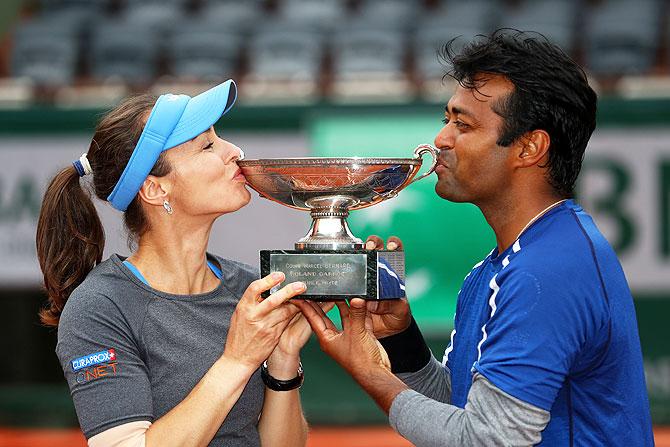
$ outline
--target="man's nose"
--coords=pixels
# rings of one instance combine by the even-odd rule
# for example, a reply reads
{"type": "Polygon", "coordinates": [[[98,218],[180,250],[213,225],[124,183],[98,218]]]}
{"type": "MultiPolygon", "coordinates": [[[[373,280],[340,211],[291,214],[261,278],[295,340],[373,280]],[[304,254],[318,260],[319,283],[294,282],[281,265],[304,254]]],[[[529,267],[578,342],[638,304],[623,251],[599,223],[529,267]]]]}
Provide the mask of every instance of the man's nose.
{"type": "Polygon", "coordinates": [[[445,150],[452,149],[454,140],[452,133],[448,130],[448,125],[445,125],[435,137],[434,142],[435,147],[441,150],[445,150]]]}

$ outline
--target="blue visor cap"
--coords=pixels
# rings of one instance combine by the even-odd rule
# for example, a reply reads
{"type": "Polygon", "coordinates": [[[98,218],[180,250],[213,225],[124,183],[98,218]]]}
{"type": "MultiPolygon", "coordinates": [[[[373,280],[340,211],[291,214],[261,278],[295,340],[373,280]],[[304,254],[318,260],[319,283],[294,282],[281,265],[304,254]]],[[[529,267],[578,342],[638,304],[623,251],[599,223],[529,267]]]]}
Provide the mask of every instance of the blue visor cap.
{"type": "Polygon", "coordinates": [[[194,138],[208,129],[218,121],[222,115],[228,112],[235,102],[237,94],[236,84],[231,79],[192,98],[186,95],[165,94],[160,96],[154,106],[130,159],[113,190],[107,199],[116,210],[125,211],[135,197],[163,151],[170,149],[194,138]]]}

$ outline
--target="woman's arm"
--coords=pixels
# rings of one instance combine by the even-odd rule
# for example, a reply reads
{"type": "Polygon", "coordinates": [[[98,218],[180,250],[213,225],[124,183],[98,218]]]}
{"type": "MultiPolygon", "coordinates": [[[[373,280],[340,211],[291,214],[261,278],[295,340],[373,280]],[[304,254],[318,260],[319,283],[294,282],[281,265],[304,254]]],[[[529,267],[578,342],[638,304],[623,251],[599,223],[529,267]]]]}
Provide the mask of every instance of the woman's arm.
{"type": "Polygon", "coordinates": [[[173,446],[183,445],[196,446],[207,445],[212,439],[243,391],[249,379],[256,369],[255,367],[235,359],[229,358],[224,353],[214,364],[186,398],[166,414],[152,424],[146,432],[146,446],[173,446]]]}
{"type": "MultiPolygon", "coordinates": [[[[265,394],[265,401],[262,414],[259,423],[259,431],[262,447],[304,446],[307,439],[308,425],[303,415],[300,398],[299,388],[288,391],[273,391],[266,387],[265,394]]],[[[280,380],[289,380],[296,377],[299,365],[299,357],[294,355],[282,355],[275,352],[268,360],[268,371],[271,376],[280,380]]]]}
{"type": "Polygon", "coordinates": [[[298,283],[289,284],[263,301],[259,295],[284,280],[283,274],[273,274],[252,283],[247,289],[233,313],[223,355],[216,361],[184,400],[148,427],[144,433],[139,435],[135,432],[131,439],[120,430],[113,432],[103,432],[105,440],[112,434],[119,434],[106,445],[124,446],[205,446],[210,442],[245,388],[251,376],[275,348],[284,330],[291,322],[297,311],[296,307],[283,304],[290,298],[304,291],[304,284],[298,283]]]}
{"type": "MultiPolygon", "coordinates": [[[[259,431],[262,447],[304,446],[307,438],[308,426],[302,412],[299,389],[287,391],[274,391],[266,388],[264,405],[259,424],[259,431]]],[[[268,360],[268,371],[271,376],[279,380],[289,380],[296,377],[300,360],[299,355],[300,351],[313,331],[301,313],[297,313],[282,334],[277,345],[268,360]]],[[[326,313],[334,307],[334,303],[320,303],[319,305],[326,313]]],[[[292,306],[296,313],[300,310],[296,307],[292,306]]]]}
{"type": "Polygon", "coordinates": [[[114,427],[92,437],[88,441],[89,447],[131,447],[185,445],[206,445],[210,442],[241,394],[249,379],[255,370],[244,364],[228,358],[224,355],[219,358],[182,402],[152,424],[147,421],[131,422],[114,427]]]}

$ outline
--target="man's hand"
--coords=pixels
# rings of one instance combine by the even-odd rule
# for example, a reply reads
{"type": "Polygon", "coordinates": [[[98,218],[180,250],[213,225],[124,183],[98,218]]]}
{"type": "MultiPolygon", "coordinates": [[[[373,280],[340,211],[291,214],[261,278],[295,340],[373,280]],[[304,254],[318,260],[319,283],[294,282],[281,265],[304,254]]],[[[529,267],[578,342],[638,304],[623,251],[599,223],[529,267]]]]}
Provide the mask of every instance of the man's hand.
{"type": "Polygon", "coordinates": [[[365,301],[355,297],[351,302],[351,308],[344,302],[336,302],[341,318],[343,328],[340,332],[323,310],[317,303],[310,301],[298,301],[294,302],[300,309],[312,328],[323,350],[353,376],[360,374],[371,369],[380,368],[390,370],[390,362],[384,350],[372,333],[372,321],[367,311],[365,301]]]}
{"type": "MultiPolygon", "coordinates": [[[[387,337],[404,331],[411,324],[411,312],[406,298],[396,300],[367,301],[367,309],[371,315],[373,332],[377,339],[387,337]]],[[[384,249],[384,242],[379,236],[374,235],[367,237],[366,244],[366,249],[371,250],[379,250],[384,249]]],[[[388,250],[403,250],[402,240],[392,235],[388,240],[387,247],[388,250]]]]}
{"type": "Polygon", "coordinates": [[[384,411],[388,412],[395,396],[407,387],[390,372],[390,362],[386,353],[372,332],[372,319],[367,310],[365,301],[355,297],[350,303],[350,307],[343,302],[336,303],[340,312],[343,330],[339,331],[318,305],[310,301],[298,301],[294,302],[301,310],[316,335],[322,349],[348,372],[361,386],[364,390],[370,394],[384,411]]]}

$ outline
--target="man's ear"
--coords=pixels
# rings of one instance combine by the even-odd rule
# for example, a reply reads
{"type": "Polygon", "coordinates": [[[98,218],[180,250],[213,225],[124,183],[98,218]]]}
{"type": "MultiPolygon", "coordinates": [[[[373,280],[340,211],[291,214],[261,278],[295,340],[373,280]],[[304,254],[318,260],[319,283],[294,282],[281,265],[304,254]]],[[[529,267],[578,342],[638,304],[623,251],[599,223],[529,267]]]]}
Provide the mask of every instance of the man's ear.
{"type": "Polygon", "coordinates": [[[548,153],[550,145],[550,138],[547,132],[543,130],[534,130],[529,132],[520,138],[517,146],[518,154],[515,161],[518,166],[523,167],[529,167],[535,165],[539,165],[541,166],[545,164],[545,158],[548,157],[548,153]]]}
{"type": "Polygon", "coordinates": [[[139,191],[139,195],[142,200],[150,205],[163,206],[164,201],[168,200],[170,187],[170,184],[166,177],[157,177],[150,174],[145,180],[139,191]]]}

